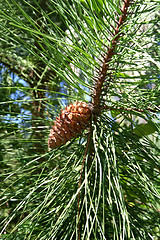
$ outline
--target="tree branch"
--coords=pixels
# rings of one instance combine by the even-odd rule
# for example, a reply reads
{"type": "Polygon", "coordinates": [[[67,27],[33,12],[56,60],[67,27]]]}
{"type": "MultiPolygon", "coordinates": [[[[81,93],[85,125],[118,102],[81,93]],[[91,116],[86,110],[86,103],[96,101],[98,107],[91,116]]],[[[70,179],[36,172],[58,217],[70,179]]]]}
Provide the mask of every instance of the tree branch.
{"type": "Polygon", "coordinates": [[[96,86],[94,90],[93,97],[93,111],[95,112],[99,112],[100,98],[102,90],[102,87],[106,77],[106,74],[109,69],[109,62],[111,61],[114,54],[114,51],[117,45],[119,39],[121,35],[120,34],[120,30],[122,27],[124,23],[127,16],[128,7],[129,7],[131,1],[129,0],[125,0],[123,6],[121,10],[122,14],[119,18],[116,28],[114,28],[114,32],[113,34],[114,38],[111,43],[111,45],[108,49],[107,53],[103,60],[103,64],[101,68],[98,73],[97,81],[96,86]]]}
{"type": "Polygon", "coordinates": [[[19,65],[21,64],[18,64],[16,60],[10,57],[0,55],[0,63],[4,65],[6,67],[12,72],[14,73],[19,77],[25,80],[30,83],[33,77],[33,70],[31,69],[27,69],[26,67],[22,66],[19,65]]]}

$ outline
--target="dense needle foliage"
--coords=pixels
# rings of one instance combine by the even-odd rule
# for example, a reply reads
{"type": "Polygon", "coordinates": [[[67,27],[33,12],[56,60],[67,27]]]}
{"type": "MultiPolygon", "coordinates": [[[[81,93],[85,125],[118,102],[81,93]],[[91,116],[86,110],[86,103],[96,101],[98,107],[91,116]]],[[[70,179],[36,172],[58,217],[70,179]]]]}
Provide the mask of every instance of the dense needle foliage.
{"type": "Polygon", "coordinates": [[[0,5],[0,71],[0,186],[0,239],[14,240],[27,239],[47,240],[94,239],[114,240],[139,239],[160,239],[160,143],[159,136],[160,122],[159,118],[160,110],[159,106],[160,102],[160,41],[159,32],[160,8],[158,0],[138,0],[133,1],[123,0],[72,0],[68,1],[54,0],[1,0],[0,5]],[[49,130],[55,118],[65,106],[76,101],[82,101],[92,104],[98,90],[95,91],[97,82],[101,77],[100,70],[108,50],[116,37],[114,29],[119,26],[118,39],[114,48],[100,93],[100,109],[93,112],[90,122],[90,126],[85,129],[82,134],[56,149],[49,151],[47,145],[49,130]],[[126,14],[121,10],[125,2],[129,5],[126,14]],[[125,15],[125,22],[118,26],[120,17],[125,15]]]}

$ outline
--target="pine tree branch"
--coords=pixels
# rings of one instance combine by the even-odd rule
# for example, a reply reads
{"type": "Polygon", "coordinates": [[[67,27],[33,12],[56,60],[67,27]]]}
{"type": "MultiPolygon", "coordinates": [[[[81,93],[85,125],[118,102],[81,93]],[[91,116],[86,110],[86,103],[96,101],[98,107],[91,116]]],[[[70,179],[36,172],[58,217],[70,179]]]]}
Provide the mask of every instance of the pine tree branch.
{"type": "Polygon", "coordinates": [[[102,90],[103,84],[105,80],[107,72],[109,69],[109,64],[112,59],[113,55],[115,54],[114,51],[121,36],[120,32],[120,28],[121,30],[123,26],[127,16],[128,7],[129,7],[131,1],[129,0],[125,0],[123,6],[121,10],[122,14],[119,18],[119,20],[115,29],[114,35],[114,39],[112,40],[111,45],[108,49],[107,53],[103,60],[103,64],[101,68],[98,73],[97,82],[94,90],[93,97],[93,112],[98,113],[100,110],[100,98],[102,90]]]}
{"type": "Polygon", "coordinates": [[[0,56],[0,63],[4,65],[6,67],[13,73],[14,73],[19,77],[22,79],[23,79],[30,83],[33,76],[33,70],[31,69],[27,69],[26,67],[22,66],[20,66],[16,60],[10,57],[5,56],[1,55],[0,56]]]}

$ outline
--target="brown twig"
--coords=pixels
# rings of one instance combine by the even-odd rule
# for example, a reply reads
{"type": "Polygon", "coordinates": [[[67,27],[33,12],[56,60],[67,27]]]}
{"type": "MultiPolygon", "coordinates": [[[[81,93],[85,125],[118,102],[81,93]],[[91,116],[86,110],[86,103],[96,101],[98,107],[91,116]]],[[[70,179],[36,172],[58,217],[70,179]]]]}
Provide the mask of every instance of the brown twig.
{"type": "Polygon", "coordinates": [[[101,91],[102,93],[102,87],[106,77],[106,74],[109,69],[109,62],[111,61],[114,54],[114,51],[117,45],[119,38],[121,37],[120,30],[122,27],[124,23],[127,16],[127,12],[130,2],[130,0],[125,0],[123,6],[121,10],[122,14],[119,18],[119,20],[116,27],[115,28],[114,35],[113,33],[114,38],[111,43],[111,45],[108,49],[106,56],[104,57],[102,66],[98,73],[97,82],[94,90],[93,103],[94,112],[96,112],[99,110],[101,91]]]}

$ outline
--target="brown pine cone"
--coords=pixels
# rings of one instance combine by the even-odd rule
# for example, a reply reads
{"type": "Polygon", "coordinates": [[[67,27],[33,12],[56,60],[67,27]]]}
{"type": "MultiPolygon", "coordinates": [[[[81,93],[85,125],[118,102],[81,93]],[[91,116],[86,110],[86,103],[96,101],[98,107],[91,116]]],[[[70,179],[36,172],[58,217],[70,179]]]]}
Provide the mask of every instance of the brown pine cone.
{"type": "Polygon", "coordinates": [[[77,134],[81,133],[84,128],[88,125],[89,125],[89,121],[91,116],[91,108],[87,103],[83,102],[78,102],[78,101],[71,104],[69,106],[65,107],[65,110],[61,110],[61,113],[59,117],[56,117],[56,121],[54,121],[53,129],[50,130],[48,145],[49,148],[55,148],[64,144],[72,138],[77,136],[77,134]]]}

